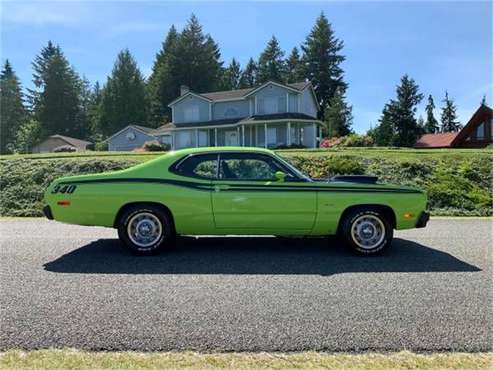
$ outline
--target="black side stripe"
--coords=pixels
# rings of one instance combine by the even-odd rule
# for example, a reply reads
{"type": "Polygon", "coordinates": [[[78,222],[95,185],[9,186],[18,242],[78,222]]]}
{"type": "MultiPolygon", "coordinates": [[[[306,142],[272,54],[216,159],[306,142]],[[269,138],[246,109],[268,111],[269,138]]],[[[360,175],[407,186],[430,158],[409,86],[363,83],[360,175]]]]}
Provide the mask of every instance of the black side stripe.
{"type": "Polygon", "coordinates": [[[366,193],[370,192],[377,193],[422,193],[418,190],[406,189],[389,189],[373,187],[348,187],[334,186],[330,187],[312,186],[295,186],[272,184],[267,185],[247,184],[226,184],[222,183],[212,184],[169,179],[143,178],[110,178],[108,179],[80,180],[78,181],[65,181],[60,183],[61,185],[74,184],[87,184],[110,183],[147,183],[172,185],[206,191],[211,191],[215,190],[215,185],[227,185],[228,189],[221,189],[221,191],[243,191],[256,192],[260,191],[279,192],[313,191],[328,192],[347,192],[366,193]]]}

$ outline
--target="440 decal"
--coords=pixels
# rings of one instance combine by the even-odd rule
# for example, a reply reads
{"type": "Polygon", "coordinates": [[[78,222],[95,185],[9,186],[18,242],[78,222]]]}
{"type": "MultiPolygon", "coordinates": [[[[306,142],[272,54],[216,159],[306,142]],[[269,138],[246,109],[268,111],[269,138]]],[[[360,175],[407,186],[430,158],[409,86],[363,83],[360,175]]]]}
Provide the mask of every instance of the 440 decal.
{"type": "Polygon", "coordinates": [[[78,185],[56,185],[51,192],[53,194],[58,194],[56,193],[65,194],[71,194],[76,190],[77,186],[78,185]]]}

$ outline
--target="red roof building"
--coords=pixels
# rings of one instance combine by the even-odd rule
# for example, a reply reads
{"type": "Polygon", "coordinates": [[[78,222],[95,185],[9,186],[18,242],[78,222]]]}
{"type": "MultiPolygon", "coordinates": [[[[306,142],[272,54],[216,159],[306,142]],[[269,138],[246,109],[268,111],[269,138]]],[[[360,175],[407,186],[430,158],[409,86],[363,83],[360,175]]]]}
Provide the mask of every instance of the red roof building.
{"type": "Polygon", "coordinates": [[[458,132],[431,134],[426,134],[419,138],[415,145],[415,148],[481,148],[493,143],[492,133],[493,117],[493,110],[487,106],[483,104],[479,108],[473,115],[463,129],[458,132]]]}

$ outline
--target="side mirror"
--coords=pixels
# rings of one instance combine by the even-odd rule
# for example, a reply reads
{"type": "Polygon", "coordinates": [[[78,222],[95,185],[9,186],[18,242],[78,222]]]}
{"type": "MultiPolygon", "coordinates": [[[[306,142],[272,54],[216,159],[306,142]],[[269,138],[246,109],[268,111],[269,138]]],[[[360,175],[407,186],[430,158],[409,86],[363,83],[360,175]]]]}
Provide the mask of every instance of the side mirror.
{"type": "Polygon", "coordinates": [[[285,173],[281,171],[277,171],[275,174],[275,176],[276,180],[280,182],[284,182],[286,177],[286,174],[285,173]]]}

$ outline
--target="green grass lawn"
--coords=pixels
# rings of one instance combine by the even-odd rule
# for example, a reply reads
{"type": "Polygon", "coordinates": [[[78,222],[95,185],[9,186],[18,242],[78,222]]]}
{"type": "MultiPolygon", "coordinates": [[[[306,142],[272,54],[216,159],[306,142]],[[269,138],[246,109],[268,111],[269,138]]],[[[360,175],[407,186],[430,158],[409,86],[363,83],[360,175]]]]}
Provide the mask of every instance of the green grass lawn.
{"type": "Polygon", "coordinates": [[[50,349],[27,352],[23,351],[9,351],[0,354],[0,368],[7,370],[35,369],[39,370],[100,369],[228,369],[344,369],[366,369],[370,370],[409,369],[490,369],[493,362],[493,353],[457,353],[451,352],[419,354],[405,351],[394,353],[374,353],[352,354],[339,353],[333,354],[317,352],[287,353],[220,353],[174,352],[152,353],[122,352],[85,352],[71,349],[59,350],[50,349]]]}

